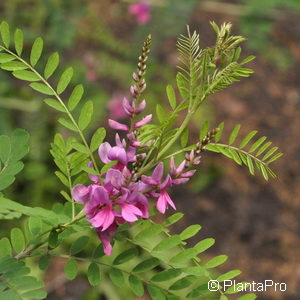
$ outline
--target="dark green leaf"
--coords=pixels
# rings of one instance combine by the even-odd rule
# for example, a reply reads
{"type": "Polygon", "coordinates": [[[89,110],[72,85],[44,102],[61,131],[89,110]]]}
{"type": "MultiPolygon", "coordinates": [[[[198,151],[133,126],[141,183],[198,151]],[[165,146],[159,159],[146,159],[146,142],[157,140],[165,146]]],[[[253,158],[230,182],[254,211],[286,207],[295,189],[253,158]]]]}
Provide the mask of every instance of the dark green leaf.
{"type": "Polygon", "coordinates": [[[65,266],[65,270],[66,278],[70,280],[73,280],[77,275],[78,271],[78,267],[77,263],[74,259],[70,259],[70,261],[69,259],[65,266]]]}
{"type": "Polygon", "coordinates": [[[177,277],[181,274],[181,270],[177,269],[169,269],[160,272],[154,275],[151,279],[151,281],[158,282],[166,281],[172,279],[176,278],[177,277]]]}
{"type": "Polygon", "coordinates": [[[72,245],[70,249],[70,254],[73,255],[74,255],[82,251],[87,245],[89,241],[89,237],[87,236],[82,236],[76,240],[72,245]]]}
{"type": "Polygon", "coordinates": [[[153,269],[154,268],[159,265],[160,262],[159,261],[157,258],[150,258],[140,263],[133,268],[132,272],[139,273],[146,272],[153,269]]]}
{"type": "Polygon", "coordinates": [[[58,245],[58,232],[54,229],[52,229],[49,235],[48,242],[48,247],[51,249],[53,249],[57,247],[58,245]]]}
{"type": "Polygon", "coordinates": [[[133,275],[130,275],[128,281],[129,279],[129,285],[131,289],[136,296],[140,297],[144,295],[144,288],[142,283],[141,280],[137,277],[133,275]]]}
{"type": "Polygon", "coordinates": [[[87,275],[88,277],[89,283],[93,286],[97,286],[100,282],[100,273],[99,268],[97,264],[92,262],[89,266],[87,275]]]}
{"type": "Polygon", "coordinates": [[[121,287],[123,286],[124,282],[124,278],[122,272],[118,269],[111,268],[109,271],[109,276],[111,280],[116,286],[121,287]]]}
{"type": "Polygon", "coordinates": [[[3,237],[5,238],[0,239],[0,257],[5,257],[7,255],[11,255],[12,253],[12,249],[9,239],[7,237],[3,237]]]}
{"type": "Polygon", "coordinates": [[[178,280],[172,284],[169,288],[171,290],[179,290],[184,289],[188,287],[192,284],[193,284],[195,280],[198,277],[192,276],[187,276],[178,280]]]}
{"type": "Polygon", "coordinates": [[[135,248],[131,248],[124,251],[120,254],[114,259],[113,264],[116,265],[122,264],[132,259],[138,255],[138,250],[135,248]]]}
{"type": "Polygon", "coordinates": [[[51,260],[51,256],[48,254],[44,254],[46,255],[41,256],[39,262],[39,267],[41,270],[45,270],[47,269],[49,265],[51,260]]]}
{"type": "Polygon", "coordinates": [[[150,295],[153,300],[165,300],[165,296],[161,289],[153,285],[150,285],[150,283],[147,287],[148,291],[150,295]]]}

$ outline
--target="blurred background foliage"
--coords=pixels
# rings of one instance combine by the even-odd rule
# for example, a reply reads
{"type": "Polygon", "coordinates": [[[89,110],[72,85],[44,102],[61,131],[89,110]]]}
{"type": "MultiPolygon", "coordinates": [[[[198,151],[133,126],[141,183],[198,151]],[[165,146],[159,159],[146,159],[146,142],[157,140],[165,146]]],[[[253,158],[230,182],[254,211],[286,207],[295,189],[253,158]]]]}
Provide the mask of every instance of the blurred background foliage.
{"type": "MultiPolygon", "coordinates": [[[[86,98],[94,100],[96,111],[93,128],[107,125],[107,117],[124,118],[120,105],[123,96],[128,96],[131,78],[143,40],[151,32],[154,41],[147,76],[149,88],[146,93],[149,110],[153,111],[156,103],[166,104],[165,86],[169,83],[174,84],[176,68],[176,37],[185,31],[186,23],[200,33],[202,48],[213,42],[214,35],[209,25],[209,19],[218,22],[231,21],[234,25],[234,31],[249,38],[245,45],[246,53],[258,55],[252,66],[256,73],[252,78],[220,94],[203,106],[198,116],[193,119],[191,137],[196,141],[199,127],[206,119],[216,123],[224,120],[230,126],[238,122],[245,122],[245,133],[251,129],[259,129],[277,143],[286,154],[284,161],[278,165],[279,181],[267,187],[260,179],[254,179],[238,167],[222,162],[213,155],[205,155],[200,173],[185,190],[181,188],[176,193],[178,207],[191,218],[185,222],[196,221],[203,225],[205,234],[219,238],[217,251],[225,251],[234,257],[231,261],[232,267],[246,270],[245,280],[267,278],[277,265],[281,270],[277,277],[289,283],[290,291],[285,299],[297,299],[296,291],[300,289],[299,280],[291,277],[295,259],[286,257],[288,248],[290,254],[299,249],[299,217],[300,205],[295,201],[297,172],[299,157],[299,144],[291,138],[298,133],[299,115],[299,92],[300,30],[299,24],[300,0],[238,0],[216,1],[147,0],[149,20],[142,24],[128,8],[137,1],[97,0],[1,0],[0,5],[1,19],[9,22],[12,27],[23,29],[28,47],[38,35],[45,39],[44,59],[53,51],[60,51],[63,67],[71,65],[75,68],[75,82],[83,83],[86,88],[86,98]],[[255,257],[254,252],[260,253],[258,261],[261,276],[246,261],[255,257]],[[186,192],[191,204],[179,204],[186,192]],[[267,251],[275,257],[264,260],[267,251]],[[255,198],[260,202],[249,204],[255,198]],[[228,228],[234,228],[232,232],[228,235],[228,228]],[[282,212],[283,216],[279,221],[278,214],[282,212]],[[276,231],[268,232],[270,226],[276,231]],[[289,143],[289,149],[283,147],[289,143]]],[[[44,106],[39,95],[3,71],[0,74],[0,133],[9,133],[16,127],[24,128],[31,133],[31,150],[24,169],[11,189],[7,191],[9,197],[28,204],[49,207],[56,201],[64,201],[59,193],[61,186],[53,174],[55,169],[49,153],[49,145],[58,129],[56,113],[44,106]]],[[[90,299],[97,299],[97,292],[89,291],[90,299]]],[[[276,295],[267,295],[265,299],[284,299],[276,295]]]]}

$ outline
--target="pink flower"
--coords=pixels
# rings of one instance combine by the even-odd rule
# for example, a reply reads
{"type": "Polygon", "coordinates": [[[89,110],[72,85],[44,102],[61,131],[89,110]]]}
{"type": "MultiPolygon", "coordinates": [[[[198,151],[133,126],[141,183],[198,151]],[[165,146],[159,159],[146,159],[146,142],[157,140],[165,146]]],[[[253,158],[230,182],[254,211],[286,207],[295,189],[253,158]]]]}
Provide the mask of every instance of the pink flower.
{"type": "Polygon", "coordinates": [[[166,191],[167,190],[162,190],[158,198],[157,205],[157,207],[158,211],[164,214],[169,204],[175,211],[176,209],[175,204],[174,204],[169,195],[166,191]]]}
{"type": "Polygon", "coordinates": [[[153,186],[159,189],[160,193],[154,193],[156,192],[151,193],[152,196],[158,198],[158,200],[156,206],[159,212],[164,213],[169,205],[175,209],[176,209],[175,204],[174,204],[166,190],[168,188],[172,186],[172,180],[169,174],[163,182],[162,181],[164,166],[162,162],[160,162],[155,168],[152,174],[152,176],[147,176],[143,175],[142,177],[142,181],[146,184],[150,186],[153,186]]]}
{"type": "Polygon", "coordinates": [[[175,184],[183,184],[188,182],[191,176],[192,177],[193,176],[196,171],[197,170],[191,170],[184,172],[183,172],[186,167],[187,167],[187,163],[186,160],[183,160],[181,164],[176,168],[175,162],[173,156],[170,160],[170,172],[172,179],[172,183],[175,184]]]}
{"type": "Polygon", "coordinates": [[[150,4],[144,1],[141,1],[130,5],[129,8],[129,12],[133,15],[134,15],[136,19],[139,24],[145,24],[149,22],[151,18],[150,11],[151,9],[150,4]]]}
{"type": "Polygon", "coordinates": [[[110,256],[112,252],[111,240],[113,236],[117,230],[117,225],[118,224],[114,223],[105,231],[104,232],[98,229],[96,230],[97,234],[103,245],[103,247],[105,255],[110,256]]]}
{"type": "Polygon", "coordinates": [[[109,100],[108,105],[109,117],[116,120],[124,119],[126,117],[126,113],[122,107],[122,97],[119,95],[115,95],[109,100]]]}

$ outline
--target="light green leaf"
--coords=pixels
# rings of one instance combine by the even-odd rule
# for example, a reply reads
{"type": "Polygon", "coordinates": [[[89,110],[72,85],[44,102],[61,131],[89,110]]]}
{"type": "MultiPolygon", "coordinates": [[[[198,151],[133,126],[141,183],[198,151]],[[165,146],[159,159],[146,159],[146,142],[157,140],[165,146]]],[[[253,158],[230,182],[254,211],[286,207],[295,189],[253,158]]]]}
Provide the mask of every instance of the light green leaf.
{"type": "Polygon", "coordinates": [[[73,131],[78,132],[78,130],[76,126],[69,120],[63,118],[59,118],[58,121],[59,123],[68,129],[69,129],[73,131]]]}
{"type": "Polygon", "coordinates": [[[229,140],[229,145],[233,144],[235,141],[239,132],[241,125],[240,126],[239,124],[235,126],[230,135],[229,140]]]}
{"type": "Polygon", "coordinates": [[[252,131],[246,135],[246,136],[241,142],[239,146],[240,149],[244,148],[257,133],[259,131],[255,130],[253,131],[252,131]]]}
{"type": "Polygon", "coordinates": [[[278,147],[272,147],[264,156],[262,159],[263,161],[267,159],[273,155],[278,149],[278,147]]]}
{"type": "Polygon", "coordinates": [[[73,90],[71,95],[68,101],[68,108],[70,111],[74,110],[81,99],[83,95],[84,91],[84,89],[82,85],[77,85],[73,90]]]}
{"type": "Polygon", "coordinates": [[[197,251],[193,248],[189,248],[184,250],[183,250],[171,258],[170,262],[169,263],[173,265],[180,265],[184,262],[191,259],[195,258],[197,255],[197,251]]]}
{"type": "Polygon", "coordinates": [[[103,141],[106,135],[106,132],[104,128],[98,128],[94,134],[93,134],[90,145],[90,149],[92,152],[98,149],[100,145],[103,141]]]}
{"type": "Polygon", "coordinates": [[[201,226],[197,224],[193,225],[191,225],[184,230],[180,233],[180,238],[183,240],[189,239],[190,238],[197,234],[200,231],[201,227],[201,226]]]}
{"type": "Polygon", "coordinates": [[[47,295],[46,291],[42,290],[38,289],[40,290],[35,290],[27,292],[23,294],[22,293],[22,297],[31,299],[45,299],[47,295]]]}
{"type": "Polygon", "coordinates": [[[81,130],[84,130],[89,124],[91,120],[93,113],[93,102],[91,101],[87,101],[84,105],[81,111],[79,118],[78,125],[81,130]]]}
{"type": "Polygon", "coordinates": [[[212,238],[207,238],[197,243],[194,247],[194,250],[195,248],[198,254],[203,252],[207,250],[209,248],[215,244],[215,240],[212,238]]]}
{"type": "Polygon", "coordinates": [[[32,234],[34,236],[40,233],[40,232],[42,228],[42,222],[40,218],[31,216],[30,218],[29,216],[28,224],[29,230],[32,234]]]}
{"type": "Polygon", "coordinates": [[[183,132],[180,139],[181,145],[181,147],[185,148],[188,142],[189,135],[189,131],[187,127],[183,132]]]}
{"type": "Polygon", "coordinates": [[[224,263],[228,258],[228,256],[224,255],[221,255],[217,256],[208,261],[205,266],[207,268],[214,268],[224,263]]]}
{"type": "Polygon", "coordinates": [[[16,253],[20,253],[25,247],[25,240],[23,232],[18,228],[13,228],[11,231],[11,241],[13,248],[14,249],[16,253]]]}
{"type": "Polygon", "coordinates": [[[166,89],[167,94],[170,105],[174,111],[175,107],[176,109],[176,97],[175,92],[172,86],[170,85],[168,85],[166,89]]]}
{"type": "Polygon", "coordinates": [[[266,152],[266,150],[272,143],[273,142],[268,142],[266,143],[258,149],[258,152],[257,150],[256,156],[257,156],[261,155],[265,150],[266,152]]]}
{"type": "Polygon", "coordinates": [[[250,156],[247,156],[247,165],[249,169],[249,171],[253,176],[255,172],[253,162],[250,156]]]}
{"type": "Polygon", "coordinates": [[[176,213],[166,219],[164,223],[166,225],[164,226],[169,226],[179,221],[184,215],[185,214],[180,213],[176,213]]]}
{"type": "Polygon", "coordinates": [[[14,77],[15,77],[21,80],[30,81],[39,81],[41,80],[39,76],[33,72],[32,71],[22,70],[17,70],[12,73],[14,77]]]}
{"type": "Polygon", "coordinates": [[[219,129],[215,136],[215,142],[219,142],[222,136],[224,128],[224,122],[222,122],[216,127],[219,129]]]}
{"type": "Polygon", "coordinates": [[[12,61],[5,63],[1,64],[1,68],[8,71],[12,71],[23,70],[28,68],[24,63],[16,61],[12,61]]]}
{"type": "Polygon", "coordinates": [[[21,56],[23,49],[24,40],[23,33],[20,29],[16,29],[14,36],[14,38],[15,48],[18,55],[21,56]]]}
{"type": "Polygon", "coordinates": [[[207,134],[209,129],[210,123],[209,121],[205,121],[201,127],[200,135],[199,136],[199,140],[202,141],[202,140],[207,134]]]}
{"type": "Polygon", "coordinates": [[[48,98],[44,99],[44,102],[51,107],[61,112],[66,112],[65,108],[64,107],[58,100],[51,98],[48,98]]]}
{"type": "Polygon", "coordinates": [[[42,38],[38,37],[39,38],[36,38],[33,44],[30,56],[30,62],[33,67],[36,65],[41,56],[43,49],[43,42],[42,38]]]}
{"type": "Polygon", "coordinates": [[[53,73],[54,73],[57,68],[59,64],[59,55],[56,51],[55,53],[51,54],[48,59],[47,62],[44,72],[44,75],[46,79],[50,78],[53,73]]]}
{"type": "Polygon", "coordinates": [[[8,255],[11,256],[12,252],[12,248],[9,240],[7,237],[3,237],[5,238],[0,239],[0,257],[4,257],[8,255]]]}
{"type": "Polygon", "coordinates": [[[164,239],[156,245],[152,251],[162,251],[170,249],[182,243],[181,239],[179,235],[173,235],[169,237],[165,239],[164,239]]]}
{"type": "Polygon", "coordinates": [[[253,300],[257,298],[257,296],[255,294],[251,293],[249,294],[247,294],[242,296],[237,299],[238,300],[253,300]]]}
{"type": "Polygon", "coordinates": [[[43,94],[50,95],[54,95],[54,91],[48,86],[43,83],[31,83],[30,86],[32,88],[36,91],[37,91],[43,94]]]}
{"type": "Polygon", "coordinates": [[[251,153],[255,151],[266,139],[266,136],[262,136],[264,137],[259,138],[251,147],[249,150],[249,153],[251,153]]]}
{"type": "Polygon", "coordinates": [[[10,54],[4,53],[0,53],[0,63],[4,63],[9,62],[13,60],[15,60],[15,56],[14,56],[10,54]]]}
{"type": "Polygon", "coordinates": [[[10,156],[11,152],[11,145],[10,138],[7,136],[3,135],[1,136],[0,137],[0,159],[4,165],[5,164],[6,164],[10,156]]]}
{"type": "Polygon", "coordinates": [[[63,73],[58,83],[57,89],[57,93],[60,94],[64,91],[69,84],[73,76],[73,69],[72,67],[68,67],[63,73]]]}
{"type": "Polygon", "coordinates": [[[228,272],[227,272],[221,275],[217,278],[217,281],[221,282],[225,280],[229,280],[241,274],[241,271],[239,270],[233,270],[228,272]]]}
{"type": "Polygon", "coordinates": [[[9,26],[7,22],[3,21],[0,26],[0,31],[2,39],[3,42],[6,47],[9,48],[10,42],[10,33],[9,26]]]}

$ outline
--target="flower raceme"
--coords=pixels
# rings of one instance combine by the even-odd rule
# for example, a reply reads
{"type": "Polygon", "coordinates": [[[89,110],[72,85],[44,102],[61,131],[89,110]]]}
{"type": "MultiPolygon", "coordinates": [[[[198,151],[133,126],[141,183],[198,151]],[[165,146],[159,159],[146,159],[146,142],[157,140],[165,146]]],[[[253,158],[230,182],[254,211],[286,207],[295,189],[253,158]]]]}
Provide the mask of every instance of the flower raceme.
{"type": "MultiPolygon", "coordinates": [[[[105,164],[115,161],[118,162],[110,168],[104,175],[101,181],[98,176],[89,174],[89,178],[93,182],[87,186],[79,184],[73,188],[72,195],[75,201],[84,205],[84,209],[87,219],[96,230],[99,237],[103,245],[105,254],[110,255],[112,251],[111,240],[119,225],[126,222],[131,223],[136,221],[140,218],[149,218],[149,199],[156,199],[156,207],[159,212],[165,213],[169,205],[176,210],[175,205],[167,191],[172,185],[186,183],[195,172],[195,170],[186,171],[187,161],[185,160],[176,168],[174,158],[170,159],[170,173],[164,177],[164,166],[163,162],[159,162],[156,166],[151,176],[142,175],[140,178],[136,178],[132,169],[132,164],[136,162],[138,158],[145,158],[146,154],[145,150],[147,146],[141,146],[138,140],[138,129],[150,122],[152,115],[149,115],[134,123],[133,129],[126,125],[110,119],[108,124],[114,129],[126,132],[126,139],[121,139],[118,133],[115,136],[115,146],[112,146],[107,142],[102,143],[97,151],[101,160],[105,164]]],[[[145,99],[138,105],[131,103],[125,98],[123,102],[123,109],[132,120],[138,114],[145,108],[145,99]]],[[[89,167],[93,167],[91,161],[89,167]]]]}

